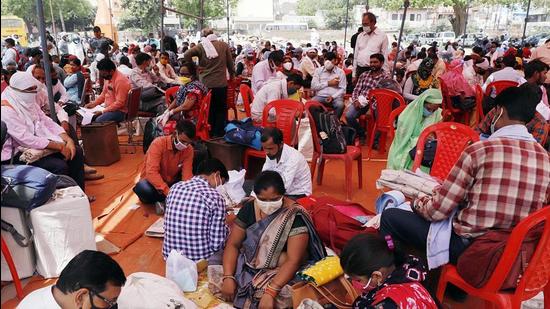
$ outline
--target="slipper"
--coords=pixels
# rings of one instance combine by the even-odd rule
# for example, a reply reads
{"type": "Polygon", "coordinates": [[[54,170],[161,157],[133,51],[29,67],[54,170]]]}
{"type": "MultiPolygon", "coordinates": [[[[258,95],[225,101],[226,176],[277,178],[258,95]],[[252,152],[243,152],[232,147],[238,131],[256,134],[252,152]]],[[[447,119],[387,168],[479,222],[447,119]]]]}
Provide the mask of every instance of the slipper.
{"type": "Polygon", "coordinates": [[[96,197],[94,196],[88,196],[89,203],[93,203],[96,199],[96,197]]]}
{"type": "Polygon", "coordinates": [[[84,165],[84,170],[85,174],[93,174],[97,173],[97,170],[87,165],[84,165]]]}
{"type": "Polygon", "coordinates": [[[104,176],[103,174],[99,174],[95,173],[97,174],[85,174],[85,180],[90,181],[99,180],[104,178],[104,176]]]}

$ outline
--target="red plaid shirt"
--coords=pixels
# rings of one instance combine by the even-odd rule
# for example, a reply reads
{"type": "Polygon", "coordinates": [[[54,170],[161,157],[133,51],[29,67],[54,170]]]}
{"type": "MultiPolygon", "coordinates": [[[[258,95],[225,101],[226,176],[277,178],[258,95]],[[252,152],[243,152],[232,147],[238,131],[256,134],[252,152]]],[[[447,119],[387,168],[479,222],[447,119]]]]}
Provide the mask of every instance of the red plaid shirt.
{"type": "MultiPolygon", "coordinates": [[[[544,128],[546,121],[540,113],[536,112],[534,118],[528,123],[526,125],[528,132],[532,134],[535,139],[538,143],[542,143],[542,142],[546,136],[544,128]]],[[[497,110],[498,109],[494,108],[486,114],[484,118],[478,125],[475,130],[480,133],[491,135],[490,128],[493,119],[497,117],[497,110]]]]}
{"type": "Polygon", "coordinates": [[[433,196],[415,201],[415,211],[429,221],[437,221],[447,219],[456,207],[460,207],[454,219],[453,226],[456,233],[465,237],[477,237],[491,229],[506,229],[515,226],[519,221],[548,203],[550,192],[550,159],[548,153],[537,143],[521,140],[499,138],[475,143],[466,148],[442,185],[438,188],[433,196]]]}
{"type": "Polygon", "coordinates": [[[389,79],[390,77],[389,73],[383,70],[375,74],[371,71],[365,72],[359,76],[357,83],[352,94],[351,101],[352,102],[356,101],[361,94],[367,98],[370,90],[376,88],[380,80],[385,79],[389,79]]]}

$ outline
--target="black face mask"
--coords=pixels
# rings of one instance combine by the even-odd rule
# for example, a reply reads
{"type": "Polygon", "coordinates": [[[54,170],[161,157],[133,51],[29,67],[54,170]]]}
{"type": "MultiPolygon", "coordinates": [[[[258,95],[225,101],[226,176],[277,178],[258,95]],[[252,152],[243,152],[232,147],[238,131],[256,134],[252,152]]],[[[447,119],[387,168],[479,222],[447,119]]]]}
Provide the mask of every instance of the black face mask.
{"type": "Polygon", "coordinates": [[[55,78],[52,78],[52,85],[56,85],[58,83],[59,79],[57,78],[53,79],[55,78]]]}

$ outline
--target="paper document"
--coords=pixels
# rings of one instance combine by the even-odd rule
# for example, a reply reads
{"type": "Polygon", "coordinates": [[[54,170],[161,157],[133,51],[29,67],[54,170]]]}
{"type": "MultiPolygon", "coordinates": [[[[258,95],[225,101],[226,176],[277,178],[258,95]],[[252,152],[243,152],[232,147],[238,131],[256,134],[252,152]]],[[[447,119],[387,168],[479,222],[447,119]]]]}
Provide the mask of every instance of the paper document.
{"type": "Polygon", "coordinates": [[[90,109],[91,108],[86,108],[82,107],[77,110],[77,113],[81,115],[83,117],[81,125],[87,125],[91,123],[95,112],[99,111],[103,111],[105,109],[103,106],[99,105],[95,107],[90,109]]]}
{"type": "Polygon", "coordinates": [[[151,237],[163,238],[164,236],[164,218],[160,218],[154,223],[145,231],[145,235],[151,237]]]}

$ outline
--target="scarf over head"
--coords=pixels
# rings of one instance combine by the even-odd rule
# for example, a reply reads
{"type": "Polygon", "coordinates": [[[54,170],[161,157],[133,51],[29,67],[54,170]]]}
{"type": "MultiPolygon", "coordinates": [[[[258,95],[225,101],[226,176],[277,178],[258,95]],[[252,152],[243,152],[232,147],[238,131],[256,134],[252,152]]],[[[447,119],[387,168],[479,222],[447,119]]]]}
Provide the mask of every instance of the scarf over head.
{"type": "Polygon", "coordinates": [[[218,54],[213,44],[212,45],[212,41],[217,41],[218,37],[214,34],[210,34],[207,36],[202,38],[201,40],[201,44],[203,47],[205,51],[206,55],[208,59],[213,59],[218,57],[218,54]]]}

